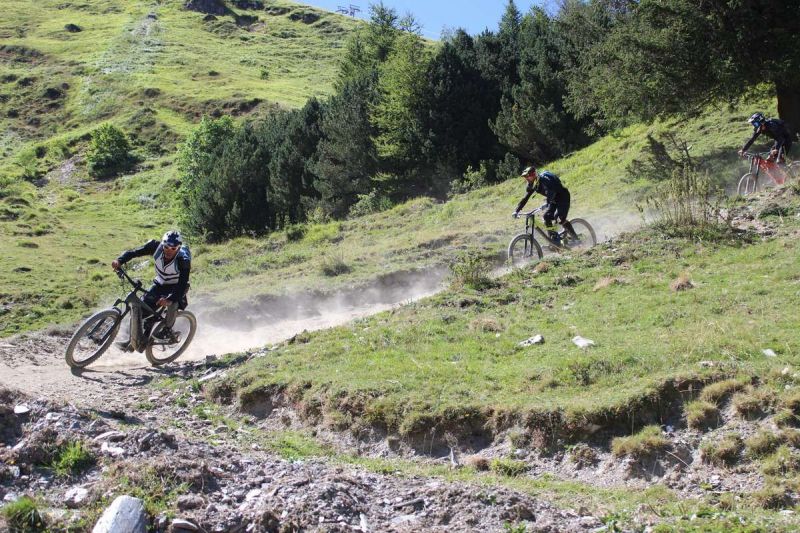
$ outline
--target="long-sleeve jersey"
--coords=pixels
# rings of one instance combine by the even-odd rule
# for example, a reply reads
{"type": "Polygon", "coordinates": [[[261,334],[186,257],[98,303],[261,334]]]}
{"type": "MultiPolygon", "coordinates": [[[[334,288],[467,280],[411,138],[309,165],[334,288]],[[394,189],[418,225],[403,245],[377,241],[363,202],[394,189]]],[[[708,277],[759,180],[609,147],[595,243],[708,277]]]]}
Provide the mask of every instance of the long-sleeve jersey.
{"type": "Polygon", "coordinates": [[[187,291],[191,267],[191,255],[189,249],[185,246],[181,247],[172,260],[168,261],[164,256],[163,247],[159,241],[151,240],[138,248],[126,251],[118,257],[118,261],[123,264],[136,257],[152,255],[154,260],[156,275],[154,283],[161,286],[175,286],[169,298],[175,302],[180,302],[187,291]]]}
{"type": "Polygon", "coordinates": [[[755,130],[750,140],[746,143],[742,149],[744,151],[748,150],[750,147],[762,133],[773,139],[776,141],[774,147],[774,148],[779,149],[785,145],[791,145],[791,135],[784,121],[777,119],[769,119],[764,122],[765,127],[763,132],[759,128],[755,130]]]}
{"type": "Polygon", "coordinates": [[[535,192],[545,196],[548,204],[556,204],[562,201],[566,201],[569,195],[568,191],[563,185],[557,175],[547,171],[538,173],[538,180],[536,186],[532,184],[528,183],[526,190],[526,195],[519,203],[516,210],[518,213],[525,206],[529,199],[535,192]]]}

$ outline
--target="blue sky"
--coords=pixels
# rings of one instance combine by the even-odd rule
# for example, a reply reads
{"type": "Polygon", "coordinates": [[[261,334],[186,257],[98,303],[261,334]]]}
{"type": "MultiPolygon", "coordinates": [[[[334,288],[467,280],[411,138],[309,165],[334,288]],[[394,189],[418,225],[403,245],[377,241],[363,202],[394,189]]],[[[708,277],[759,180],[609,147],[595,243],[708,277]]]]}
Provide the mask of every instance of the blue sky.
{"type": "MultiPolygon", "coordinates": [[[[507,4],[507,0],[470,0],[452,1],[430,0],[384,0],[384,5],[394,8],[401,16],[408,12],[412,13],[423,26],[422,32],[425,37],[435,39],[440,37],[443,28],[455,29],[460,27],[466,29],[468,33],[475,35],[486,29],[495,30],[507,4]]],[[[308,0],[301,3],[319,7],[331,11],[336,11],[338,6],[358,5],[361,9],[360,18],[366,18],[369,5],[378,1],[355,0],[308,0]]],[[[522,13],[526,12],[534,2],[515,0],[518,8],[522,13]]],[[[547,3],[542,1],[536,4],[547,3]]]]}

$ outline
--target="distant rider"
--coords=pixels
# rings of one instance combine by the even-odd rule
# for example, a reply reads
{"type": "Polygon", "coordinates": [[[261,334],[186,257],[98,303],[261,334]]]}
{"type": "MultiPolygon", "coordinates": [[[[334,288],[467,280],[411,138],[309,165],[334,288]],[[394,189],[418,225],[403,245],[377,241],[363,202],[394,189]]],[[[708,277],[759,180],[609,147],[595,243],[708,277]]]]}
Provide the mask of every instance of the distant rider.
{"type": "Polygon", "coordinates": [[[762,133],[771,138],[775,141],[770,151],[770,158],[778,162],[784,162],[784,156],[791,147],[792,143],[792,137],[786,123],[782,120],[773,118],[767,120],[762,113],[758,112],[752,115],[747,121],[755,128],[752,137],[743,147],[738,153],[741,157],[762,133]]]}
{"type": "MultiPolygon", "coordinates": [[[[183,309],[187,306],[186,296],[189,286],[189,281],[191,266],[191,255],[189,249],[182,244],[182,237],[178,231],[172,230],[164,234],[161,241],[151,240],[140,247],[123,253],[111,263],[112,268],[116,270],[133,258],[152,254],[156,276],[150,289],[143,296],[142,301],[153,309],[160,307],[167,307],[166,322],[167,327],[161,330],[161,337],[168,338],[171,333],[171,328],[175,321],[178,308],[183,309]]],[[[119,347],[130,350],[130,340],[116,343],[119,347]]],[[[152,325],[145,321],[146,328],[152,325]]]]}
{"type": "Polygon", "coordinates": [[[577,237],[573,228],[567,219],[570,206],[570,194],[567,188],[563,186],[558,176],[548,171],[538,173],[535,167],[530,166],[523,170],[521,176],[527,181],[526,194],[519,203],[513,215],[516,219],[529,199],[535,192],[545,196],[547,203],[543,215],[543,219],[547,228],[550,239],[556,243],[560,243],[558,233],[553,226],[553,221],[557,220],[573,237],[577,237]]]}

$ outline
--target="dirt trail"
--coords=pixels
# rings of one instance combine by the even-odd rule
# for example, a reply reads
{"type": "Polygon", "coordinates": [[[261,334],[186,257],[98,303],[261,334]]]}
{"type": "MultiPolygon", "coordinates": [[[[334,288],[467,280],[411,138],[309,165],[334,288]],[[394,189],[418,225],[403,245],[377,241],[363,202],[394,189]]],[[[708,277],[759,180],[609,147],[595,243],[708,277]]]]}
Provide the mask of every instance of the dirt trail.
{"type": "MultiPolygon", "coordinates": [[[[304,330],[312,331],[340,325],[353,319],[374,314],[440,291],[446,273],[443,269],[398,273],[380,278],[368,285],[327,295],[308,293],[276,297],[243,307],[235,311],[220,311],[201,301],[192,308],[198,316],[198,333],[190,348],[178,361],[202,360],[208,355],[218,355],[257,348],[280,342],[304,330]]],[[[51,400],[92,404],[100,397],[104,403],[109,389],[147,382],[164,371],[150,367],[143,354],[127,353],[111,348],[97,361],[81,372],[71,372],[64,360],[64,351],[72,331],[58,330],[49,332],[36,332],[0,340],[0,383],[36,397],[45,397],[51,400]]],[[[128,334],[120,331],[119,339],[128,334]]]]}

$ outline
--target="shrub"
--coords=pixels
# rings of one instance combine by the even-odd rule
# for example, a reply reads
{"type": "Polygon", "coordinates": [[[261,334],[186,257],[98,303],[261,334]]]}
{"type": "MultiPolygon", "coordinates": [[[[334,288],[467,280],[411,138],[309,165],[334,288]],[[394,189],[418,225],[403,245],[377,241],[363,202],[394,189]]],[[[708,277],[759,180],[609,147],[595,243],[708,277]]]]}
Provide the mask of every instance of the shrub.
{"type": "Polygon", "coordinates": [[[92,452],[80,441],[74,441],[69,443],[61,449],[58,455],[51,465],[56,474],[61,477],[68,477],[78,473],[92,466],[95,462],[95,458],[92,452]]]}
{"type": "Polygon", "coordinates": [[[480,289],[484,288],[490,284],[489,272],[490,268],[489,262],[478,252],[473,250],[460,255],[450,264],[451,278],[451,284],[455,287],[467,287],[475,289],[480,289]]]}
{"type": "Polygon", "coordinates": [[[686,417],[688,427],[701,430],[715,427],[719,421],[719,410],[714,404],[701,400],[688,403],[685,406],[686,417]]]}
{"type": "Polygon", "coordinates": [[[468,166],[463,176],[459,179],[452,181],[450,187],[450,196],[463,193],[483,187],[497,181],[497,164],[493,161],[481,161],[478,169],[468,166]]]}
{"type": "Polygon", "coordinates": [[[25,496],[4,506],[1,511],[8,523],[9,530],[18,533],[34,533],[41,532],[46,530],[44,521],[38,510],[36,502],[29,497],[25,496]]]}
{"type": "Polygon", "coordinates": [[[667,447],[668,441],[663,435],[659,426],[653,425],[644,428],[637,434],[626,437],[618,437],[613,440],[611,446],[613,455],[617,457],[631,456],[636,459],[651,456],[667,447]]]}
{"type": "Polygon", "coordinates": [[[302,240],[305,235],[307,231],[307,227],[302,224],[291,224],[285,228],[285,233],[287,241],[294,242],[302,240]]]}
{"type": "Polygon", "coordinates": [[[322,273],[326,276],[333,277],[348,273],[352,270],[345,261],[342,253],[329,253],[323,260],[321,267],[322,273]]]}
{"type": "Polygon", "coordinates": [[[389,210],[392,206],[392,201],[387,197],[382,195],[377,189],[373,189],[369,194],[357,194],[358,201],[349,209],[348,217],[353,218],[389,210]]]}
{"type": "Polygon", "coordinates": [[[498,474],[510,477],[516,477],[525,473],[529,468],[525,462],[511,459],[498,458],[491,461],[490,465],[490,469],[494,472],[498,474]]]}
{"type": "Polygon", "coordinates": [[[723,196],[720,190],[712,184],[708,174],[699,174],[687,166],[673,171],[671,178],[657,185],[649,195],[645,197],[644,206],[639,206],[641,211],[646,211],[653,214],[653,224],[656,229],[669,236],[709,240],[717,240],[727,236],[729,232],[727,227],[721,224],[719,214],[723,196]]]}
{"type": "Polygon", "coordinates": [[[737,462],[743,447],[742,439],[738,435],[732,434],[727,434],[721,440],[707,441],[702,444],[700,449],[701,453],[701,457],[704,462],[720,466],[727,465],[731,465],[737,462]]]}
{"type": "Polygon", "coordinates": [[[107,123],[102,125],[92,132],[87,159],[89,171],[92,176],[100,178],[111,177],[128,170],[136,163],[136,159],[131,152],[131,147],[127,137],[119,128],[107,123]]]}

